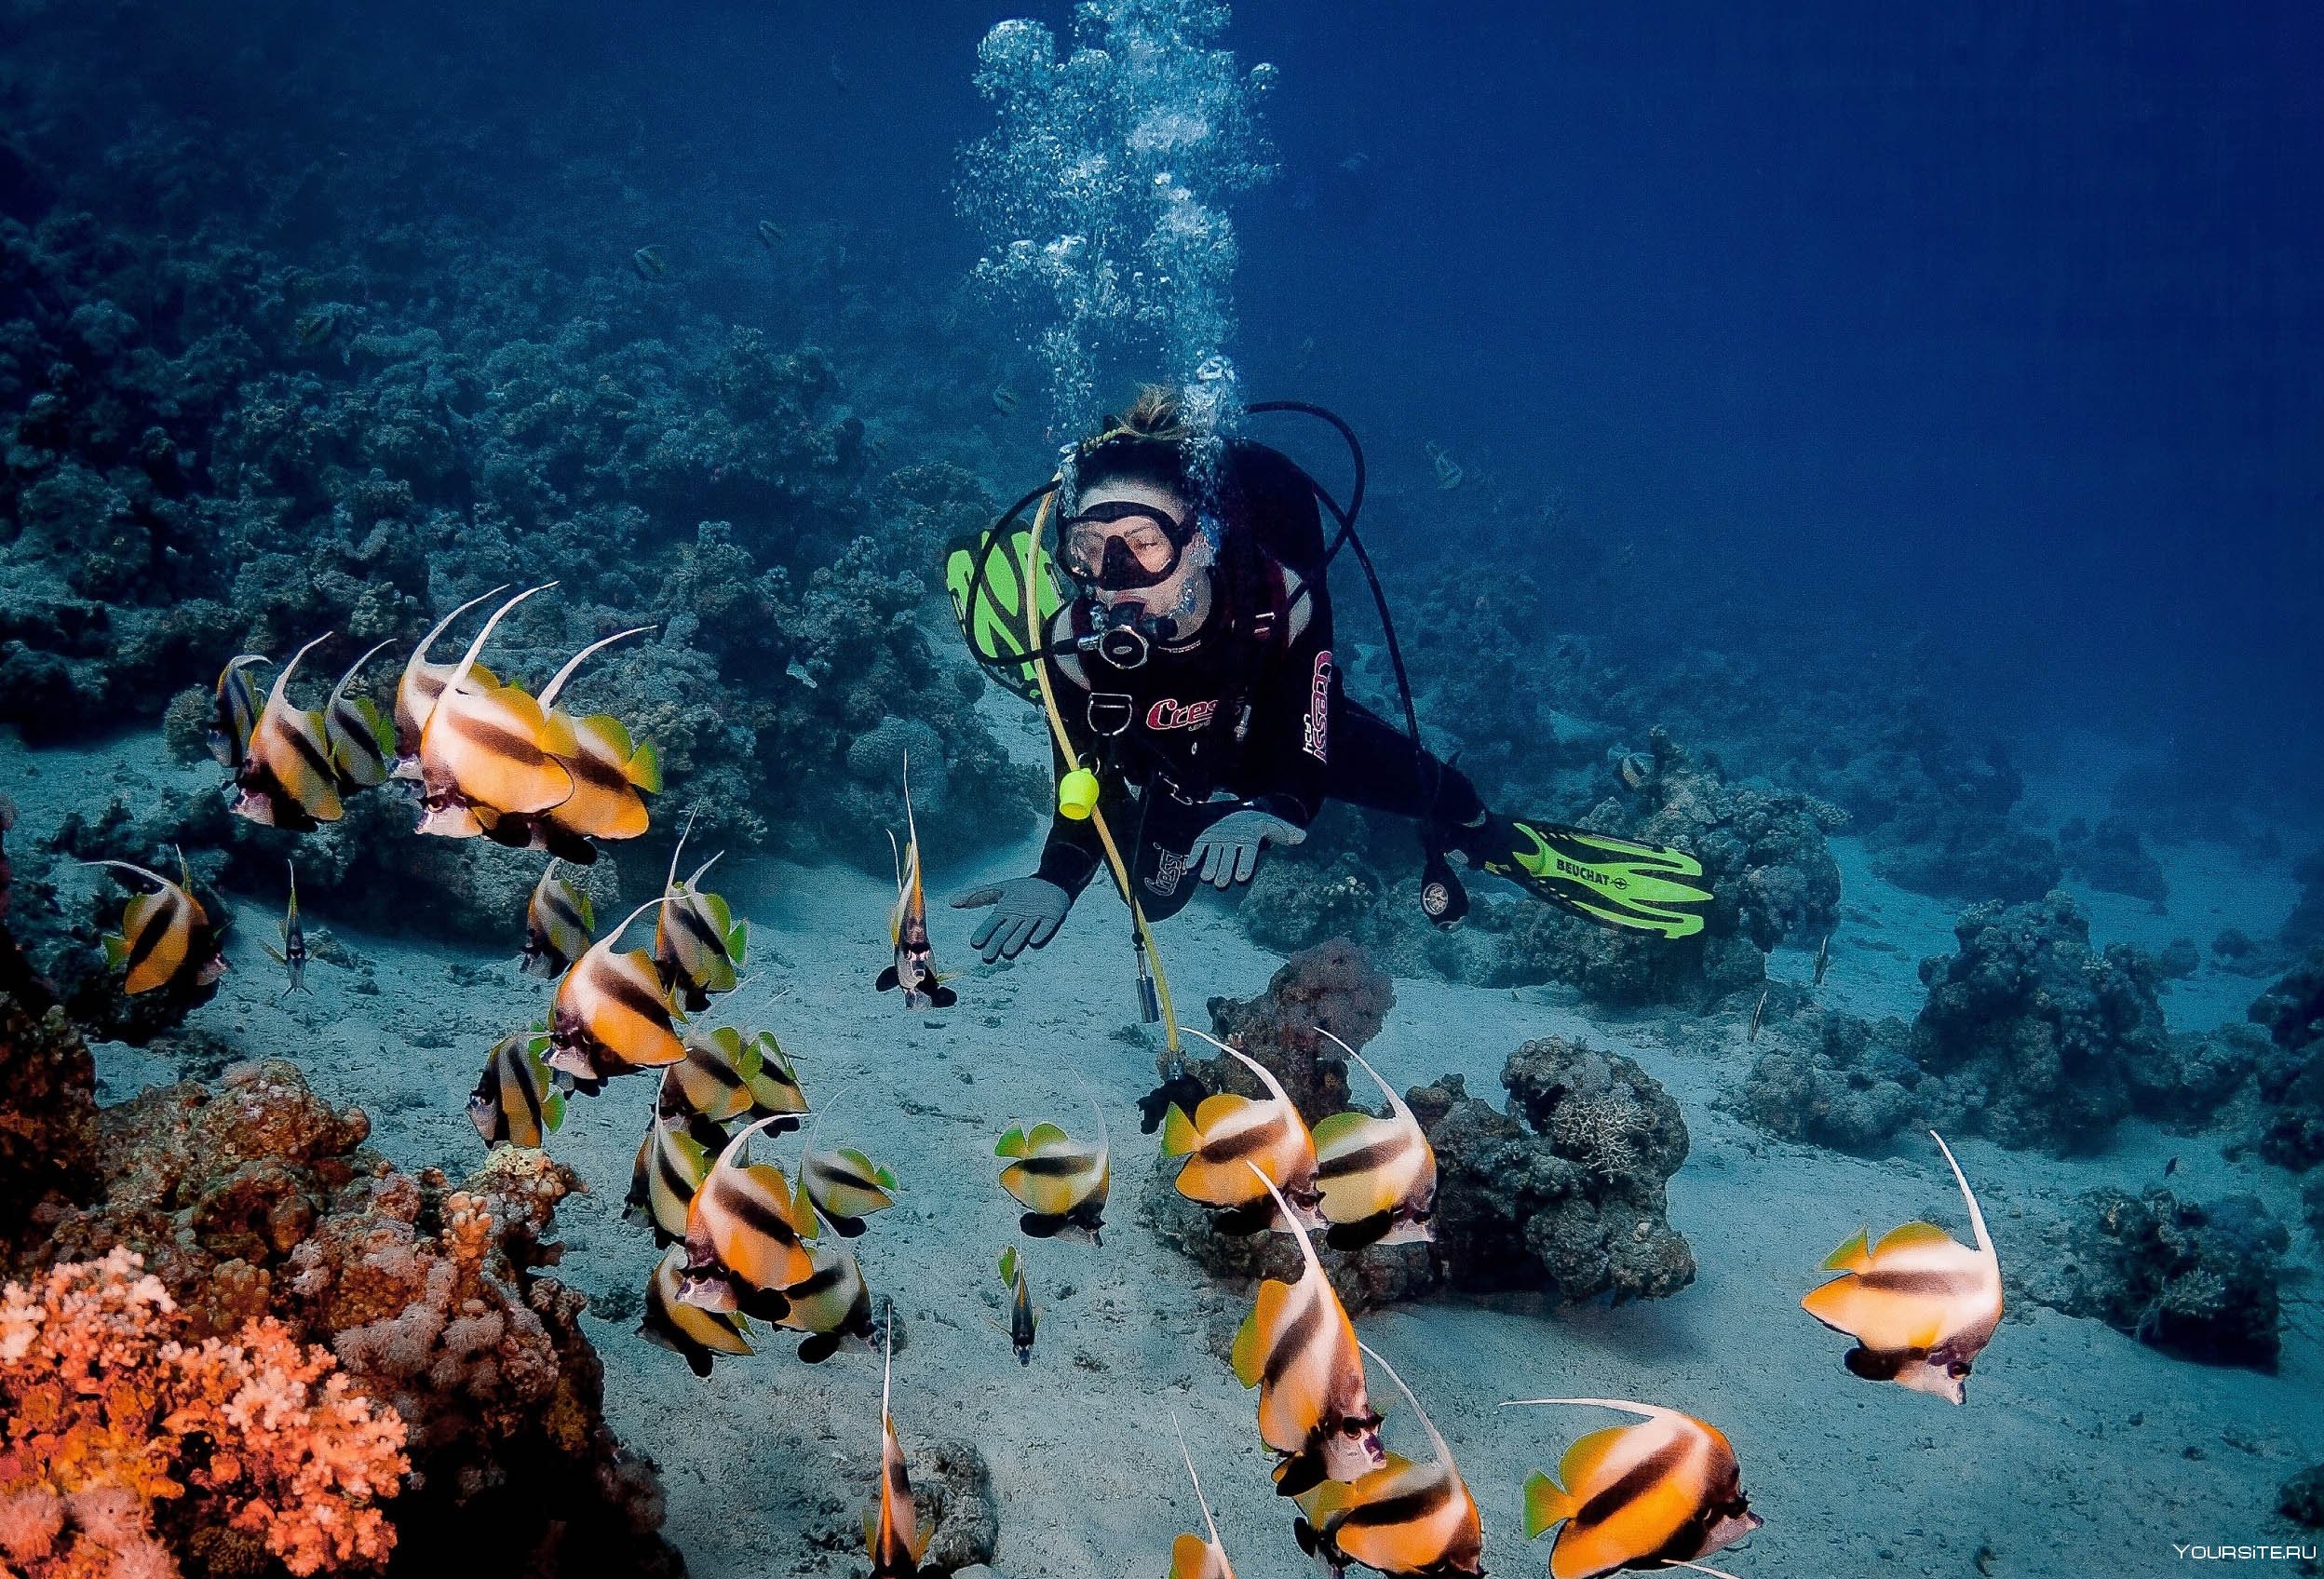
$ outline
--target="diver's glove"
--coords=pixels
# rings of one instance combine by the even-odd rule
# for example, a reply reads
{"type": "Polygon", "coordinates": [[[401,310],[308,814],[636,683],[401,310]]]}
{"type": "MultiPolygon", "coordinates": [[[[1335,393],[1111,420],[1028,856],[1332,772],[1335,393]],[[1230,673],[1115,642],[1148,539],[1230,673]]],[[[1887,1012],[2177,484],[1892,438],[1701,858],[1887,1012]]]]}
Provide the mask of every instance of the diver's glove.
{"type": "Polygon", "coordinates": [[[1042,948],[1055,935],[1070,910],[1074,897],[1061,885],[1037,876],[1026,876],[977,889],[953,899],[953,909],[993,907],[972,936],[969,947],[980,950],[987,965],[1003,958],[1014,959],[1027,948],[1042,948]]]}
{"type": "Polygon", "coordinates": [[[1194,842],[1187,855],[1188,868],[1221,890],[1251,880],[1260,850],[1266,844],[1293,845],[1303,843],[1306,831],[1278,816],[1253,807],[1231,812],[1208,827],[1194,842]]]}

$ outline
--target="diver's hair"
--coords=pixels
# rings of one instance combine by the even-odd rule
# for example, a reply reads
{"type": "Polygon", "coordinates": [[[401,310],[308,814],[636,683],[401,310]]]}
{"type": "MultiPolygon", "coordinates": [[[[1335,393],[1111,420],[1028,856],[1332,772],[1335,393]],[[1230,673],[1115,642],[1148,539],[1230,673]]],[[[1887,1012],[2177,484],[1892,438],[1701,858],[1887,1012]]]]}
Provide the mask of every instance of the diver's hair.
{"type": "Polygon", "coordinates": [[[1152,384],[1142,386],[1135,401],[1123,414],[1106,416],[1098,432],[1083,442],[1077,455],[1074,480],[1076,493],[1108,481],[1137,481],[1161,487],[1183,496],[1191,491],[1187,450],[1194,434],[1186,423],[1181,391],[1169,385],[1152,384]]]}

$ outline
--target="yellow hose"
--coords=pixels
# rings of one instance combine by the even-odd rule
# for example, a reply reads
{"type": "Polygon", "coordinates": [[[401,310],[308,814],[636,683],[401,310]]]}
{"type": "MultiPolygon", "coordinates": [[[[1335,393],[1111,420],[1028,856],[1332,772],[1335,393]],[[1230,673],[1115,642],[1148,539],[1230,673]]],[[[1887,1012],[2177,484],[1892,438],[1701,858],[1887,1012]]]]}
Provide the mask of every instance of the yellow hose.
{"type": "MultiPolygon", "coordinates": [[[[1027,651],[1034,655],[1033,665],[1051,732],[1069,773],[1082,766],[1063,722],[1042,653],[1048,640],[1041,626],[1040,599],[1034,594],[1042,574],[1042,541],[1057,496],[1054,490],[1043,498],[1034,517],[1026,552],[1024,599],[1027,614],[1027,651]]],[[[1132,916],[1139,949],[1152,976],[1165,1030],[1167,1051],[1174,1061],[1181,1056],[1180,1035],[1167,980],[1152,934],[1133,888],[1128,870],[1111,833],[1101,809],[1093,807],[1090,816],[1115,878],[1132,916]]]]}

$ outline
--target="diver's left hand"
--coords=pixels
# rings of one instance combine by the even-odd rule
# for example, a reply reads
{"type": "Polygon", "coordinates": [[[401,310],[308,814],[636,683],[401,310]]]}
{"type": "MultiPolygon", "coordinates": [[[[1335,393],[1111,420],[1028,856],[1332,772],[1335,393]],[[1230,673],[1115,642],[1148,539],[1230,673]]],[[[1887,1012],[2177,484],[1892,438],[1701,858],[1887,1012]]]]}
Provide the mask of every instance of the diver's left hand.
{"type": "Polygon", "coordinates": [[[1288,846],[1304,842],[1305,830],[1267,812],[1247,808],[1229,813],[1204,830],[1188,849],[1188,864],[1201,879],[1223,890],[1251,880],[1260,850],[1268,843],[1288,846]]]}

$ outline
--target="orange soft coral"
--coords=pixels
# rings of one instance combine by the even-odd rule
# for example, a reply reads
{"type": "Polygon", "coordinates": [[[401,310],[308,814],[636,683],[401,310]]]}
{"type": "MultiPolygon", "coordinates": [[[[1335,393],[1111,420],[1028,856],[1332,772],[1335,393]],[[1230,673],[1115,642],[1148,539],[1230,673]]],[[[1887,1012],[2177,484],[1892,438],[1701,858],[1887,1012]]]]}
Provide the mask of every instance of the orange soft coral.
{"type": "Polygon", "coordinates": [[[392,1410],[354,1392],[327,1350],[303,1346],[273,1317],[251,1321],[228,1337],[182,1343],[182,1315],[133,1253],[117,1249],[101,1262],[58,1265],[34,1286],[10,1284],[0,1296],[0,1537],[30,1579],[97,1572],[95,1544],[122,1558],[134,1546],[147,1572],[166,1574],[174,1567],[145,1532],[152,1501],[186,1495],[205,1505],[203,1518],[253,1535],[298,1576],[385,1558],[395,1536],[375,1503],[394,1495],[406,1470],[403,1421],[392,1410]]]}

